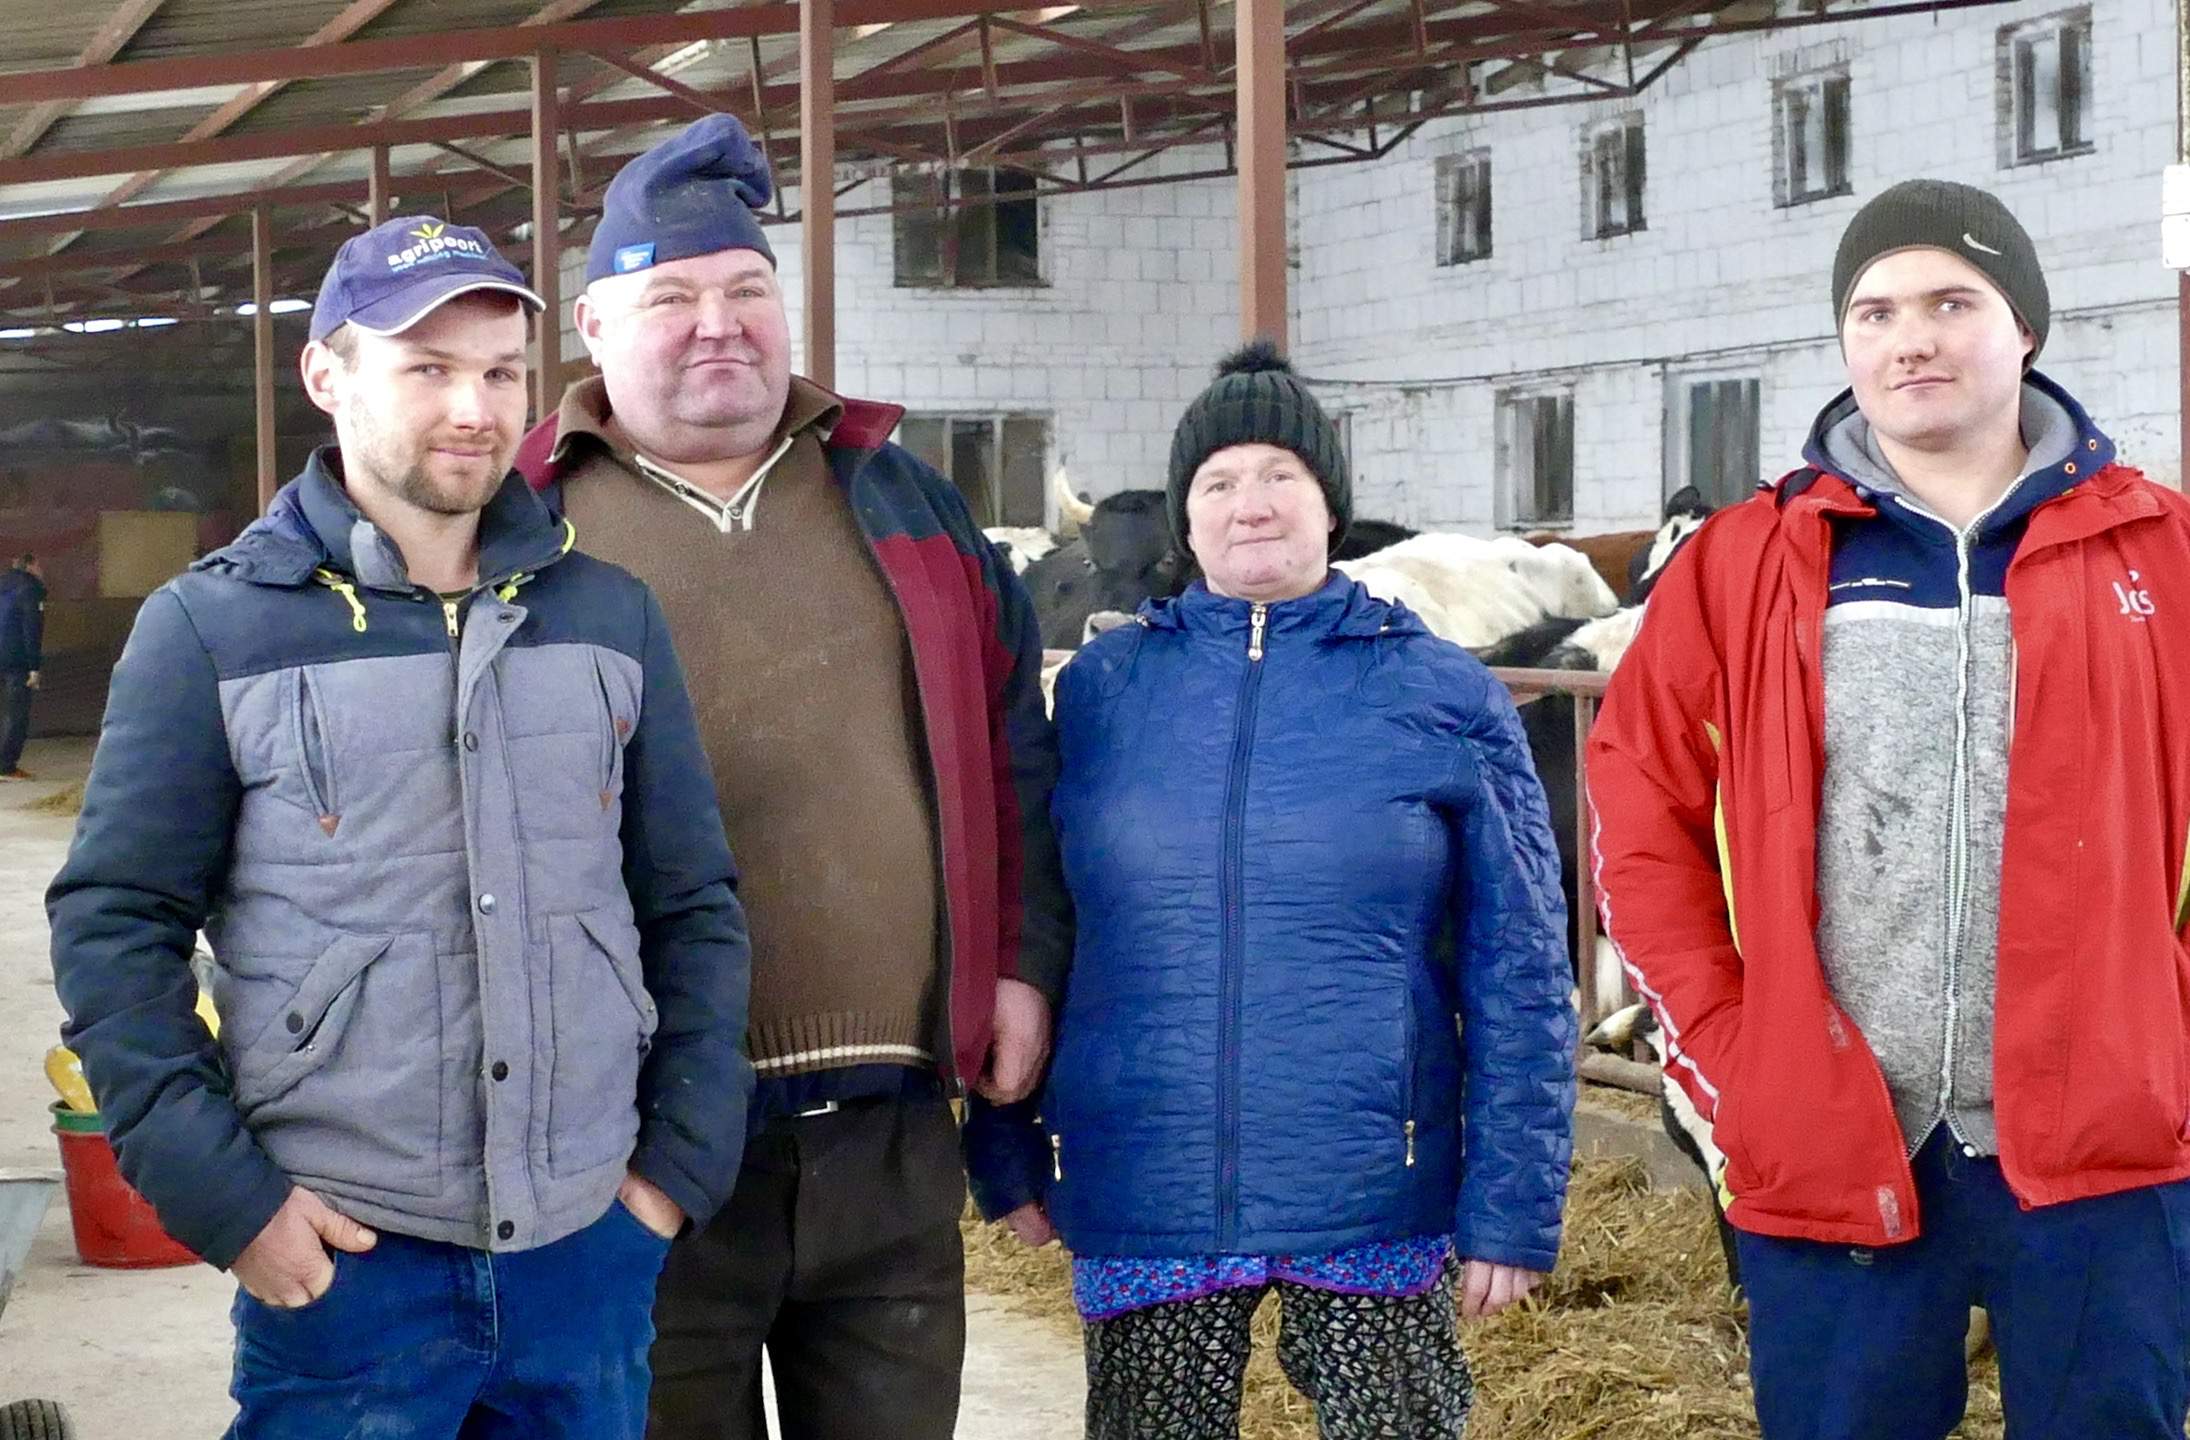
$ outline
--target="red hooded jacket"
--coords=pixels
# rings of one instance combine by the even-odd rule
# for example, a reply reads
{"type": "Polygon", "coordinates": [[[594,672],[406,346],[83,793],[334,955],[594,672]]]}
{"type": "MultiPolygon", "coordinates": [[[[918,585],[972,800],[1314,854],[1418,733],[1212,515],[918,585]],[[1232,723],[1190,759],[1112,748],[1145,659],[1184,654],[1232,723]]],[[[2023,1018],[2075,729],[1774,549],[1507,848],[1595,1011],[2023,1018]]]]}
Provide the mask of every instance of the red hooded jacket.
{"type": "MultiPolygon", "coordinates": [[[[1658,1014],[1672,1075],[1688,1090],[1727,1157],[1728,1220],[1750,1232],[1868,1246],[1911,1240],[1921,1221],[1900,1127],[1877,1060],[1828,987],[1814,938],[1824,699],[1820,660],[1834,517],[1873,513],[1846,481],[1824,474],[1805,486],[1766,492],[1711,519],[1669,567],[1612,682],[1589,744],[1587,769],[1603,919],[1636,988],[1658,1014]]],[[[2190,953],[2183,945],[2190,815],[2190,501],[2111,464],[2035,510],[2005,578],[2016,654],[1995,1003],[1994,1095],[2003,1174],[2027,1207],[2190,1177],[2190,953]]]]}

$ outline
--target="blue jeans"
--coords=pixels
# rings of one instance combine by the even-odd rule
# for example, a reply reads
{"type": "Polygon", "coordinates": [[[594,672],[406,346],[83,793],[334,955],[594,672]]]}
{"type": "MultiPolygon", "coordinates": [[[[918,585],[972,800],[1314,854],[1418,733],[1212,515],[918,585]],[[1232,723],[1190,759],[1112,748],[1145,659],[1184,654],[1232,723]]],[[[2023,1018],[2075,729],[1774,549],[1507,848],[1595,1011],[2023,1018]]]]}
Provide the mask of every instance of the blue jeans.
{"type": "Polygon", "coordinates": [[[336,1278],[322,1298],[296,1310],[270,1308],[239,1290],[231,1312],[237,1336],[231,1393],[241,1408],[228,1440],[620,1440],[640,1440],[646,1422],[653,1294],[668,1245],[618,1204],[590,1226],[551,1244],[523,1252],[495,1253],[381,1232],[375,1248],[359,1256],[335,1251],[336,1278]]]}
{"type": "Polygon", "coordinates": [[[1914,1158],[1921,1234],[1909,1243],[1872,1250],[1738,1233],[1737,1244],[1751,1318],[1752,1377],[1765,1440],[1940,1440],[1962,1419],[1968,1393],[1963,1341],[1970,1305],[1987,1309],[1999,1355],[2003,1406],[2009,1440],[2181,1440],[2190,1403],[2190,1181],[2025,1210],[2008,1189],[1995,1159],[1966,1156],[1942,1126],[1914,1158]]]}

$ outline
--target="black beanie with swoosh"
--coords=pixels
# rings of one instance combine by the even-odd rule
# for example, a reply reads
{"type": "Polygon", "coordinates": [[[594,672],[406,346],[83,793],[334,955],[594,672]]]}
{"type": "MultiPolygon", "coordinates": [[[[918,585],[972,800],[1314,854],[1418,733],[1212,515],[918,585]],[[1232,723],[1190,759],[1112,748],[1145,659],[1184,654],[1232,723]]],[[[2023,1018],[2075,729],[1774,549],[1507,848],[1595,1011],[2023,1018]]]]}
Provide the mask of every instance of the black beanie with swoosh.
{"type": "Polygon", "coordinates": [[[1851,294],[1864,272],[1885,255],[1911,248],[1935,248],[1952,254],[1978,269],[2000,292],[2035,339],[2029,360],[2033,362],[2045,343],[2050,321],[2050,297],[2031,237],[1997,197],[1971,186],[1936,179],[1915,179],[1893,185],[1863,206],[1849,223],[1836,252],[1832,277],[1836,330],[1844,323],[1851,294]]]}

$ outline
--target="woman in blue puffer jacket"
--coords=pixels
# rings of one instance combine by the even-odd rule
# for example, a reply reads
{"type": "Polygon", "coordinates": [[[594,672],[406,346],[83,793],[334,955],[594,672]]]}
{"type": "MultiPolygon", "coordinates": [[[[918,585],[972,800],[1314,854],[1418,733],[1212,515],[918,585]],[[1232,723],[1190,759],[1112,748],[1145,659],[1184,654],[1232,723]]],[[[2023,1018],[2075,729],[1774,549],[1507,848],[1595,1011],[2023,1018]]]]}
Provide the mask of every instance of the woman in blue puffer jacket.
{"type": "Polygon", "coordinates": [[[1059,1233],[1073,1253],[1075,1296],[1085,1322],[1090,1440],[1212,1440],[1236,1436],[1250,1316],[1273,1287],[1283,1308],[1279,1359],[1330,1440],[1442,1440],[1462,1433],[1472,1389],[1454,1326],[1455,1274],[1465,1314],[1489,1314],[1526,1295],[1555,1262],[1568,1164],[1576,1040],[1558,861],[1543,799],[1510,698],[1477,660],[1328,566],[1351,511],[1341,440],[1313,397],[1267,344],[1234,355],[1179,422],[1170,462],[1169,515],[1206,579],[1087,645],[1060,675],[1055,699],[1063,768],[1052,806],[1077,915],[1077,947],[1047,1088],[1036,1107],[974,1114],[968,1136],[977,1198],[1031,1244],[1059,1233]]]}

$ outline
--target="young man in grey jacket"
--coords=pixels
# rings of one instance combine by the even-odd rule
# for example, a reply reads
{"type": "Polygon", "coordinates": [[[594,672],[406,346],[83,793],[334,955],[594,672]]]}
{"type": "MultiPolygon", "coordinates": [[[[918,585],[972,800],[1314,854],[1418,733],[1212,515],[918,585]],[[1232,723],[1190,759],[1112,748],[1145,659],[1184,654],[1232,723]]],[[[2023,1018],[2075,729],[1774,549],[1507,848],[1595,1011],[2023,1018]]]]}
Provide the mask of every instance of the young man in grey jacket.
{"type": "Polygon", "coordinates": [[[643,1432],[654,1285],[670,1239],[687,1220],[703,1224],[729,1193],[743,1142],[743,1095],[748,938],[682,675],[653,596],[627,573],[586,557],[507,466],[525,419],[526,314],[541,305],[478,230],[408,217],[353,238],[325,278],[302,363],[304,385],[337,433],[246,533],[149,597],[116,672],[75,844],[48,896],[58,990],[123,1170],[180,1240],[237,1276],[234,1437],[635,1437],[643,1432]],[[212,939],[219,1043],[196,1018],[190,956],[201,925],[212,939]]]}

